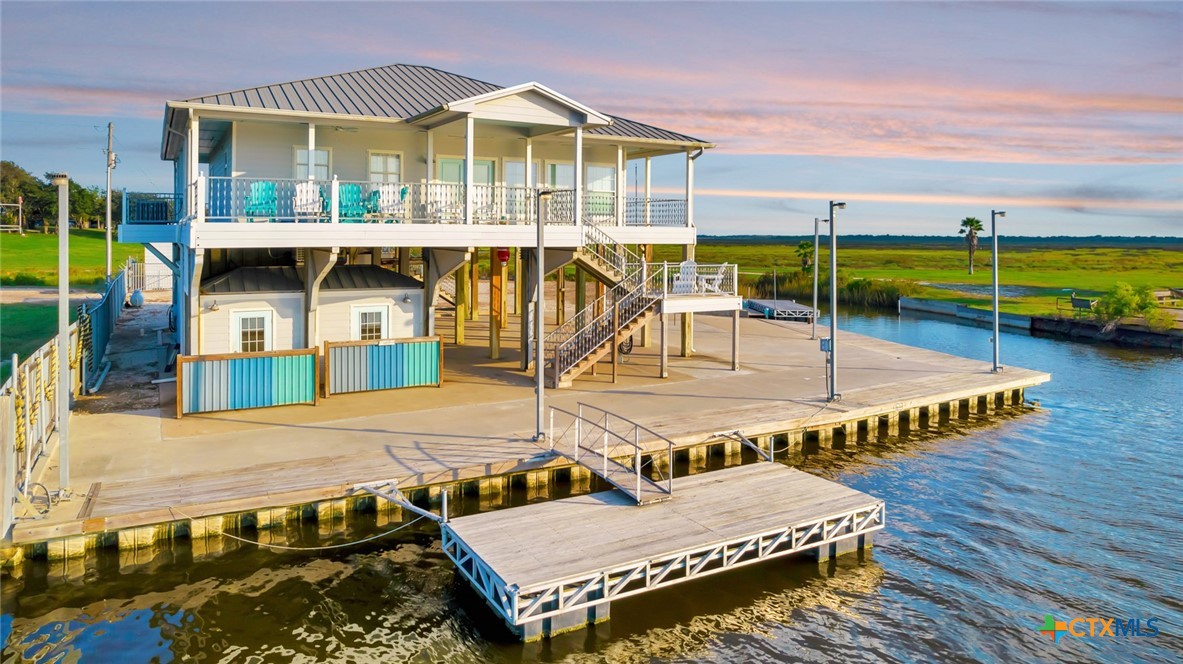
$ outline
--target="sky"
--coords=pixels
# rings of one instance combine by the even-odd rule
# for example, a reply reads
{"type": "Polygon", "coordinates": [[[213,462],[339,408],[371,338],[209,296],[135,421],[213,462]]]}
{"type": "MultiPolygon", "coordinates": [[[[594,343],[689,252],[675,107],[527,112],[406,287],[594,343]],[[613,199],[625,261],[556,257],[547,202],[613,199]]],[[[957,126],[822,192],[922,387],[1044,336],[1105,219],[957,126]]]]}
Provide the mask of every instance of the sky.
{"type": "MultiPolygon", "coordinates": [[[[164,101],[396,63],[428,65],[505,86],[534,80],[601,111],[678,131],[718,144],[696,162],[696,219],[700,234],[804,234],[839,199],[838,233],[953,235],[964,216],[988,220],[992,209],[1008,211],[1000,235],[1183,235],[1183,3],[883,2],[430,3],[28,2],[0,1],[0,156],[35,173],[64,169],[83,185],[103,185],[106,123],[116,126],[116,187],[148,192],[171,189],[171,164],[159,159],[164,101]]],[[[685,160],[677,156],[654,159],[654,184],[664,191],[681,191],[685,160]]]]}

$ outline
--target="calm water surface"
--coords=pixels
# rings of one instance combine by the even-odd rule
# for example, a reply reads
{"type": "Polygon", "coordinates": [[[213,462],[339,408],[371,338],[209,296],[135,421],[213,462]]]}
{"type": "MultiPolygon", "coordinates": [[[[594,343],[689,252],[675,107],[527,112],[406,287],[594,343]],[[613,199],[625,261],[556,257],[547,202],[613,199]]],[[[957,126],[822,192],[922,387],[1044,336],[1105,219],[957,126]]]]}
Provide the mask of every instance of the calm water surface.
{"type": "MultiPolygon", "coordinates": [[[[1054,381],[1027,394],[1042,404],[1041,410],[1000,420],[967,422],[852,449],[793,458],[790,463],[887,500],[889,526],[868,556],[847,556],[829,565],[779,561],[614,603],[611,621],[595,630],[525,646],[511,643],[443,557],[432,527],[419,525],[377,542],[330,555],[276,554],[245,545],[220,558],[194,563],[192,551],[180,548],[139,571],[119,573],[118,557],[101,558],[81,580],[46,579],[31,565],[23,583],[9,583],[2,592],[2,662],[176,661],[245,662],[280,661],[753,661],[1178,661],[1183,658],[1183,518],[1183,478],[1176,452],[1183,437],[1183,360],[1176,354],[1152,353],[1046,340],[1005,333],[1003,360],[1053,373],[1054,381]],[[1045,613],[1062,620],[1089,616],[1159,619],[1159,637],[1050,640],[1037,632],[1045,613]]],[[[840,321],[844,329],[984,360],[990,358],[989,331],[936,320],[859,315],[840,321]]],[[[364,523],[344,537],[366,533],[364,523]]]]}

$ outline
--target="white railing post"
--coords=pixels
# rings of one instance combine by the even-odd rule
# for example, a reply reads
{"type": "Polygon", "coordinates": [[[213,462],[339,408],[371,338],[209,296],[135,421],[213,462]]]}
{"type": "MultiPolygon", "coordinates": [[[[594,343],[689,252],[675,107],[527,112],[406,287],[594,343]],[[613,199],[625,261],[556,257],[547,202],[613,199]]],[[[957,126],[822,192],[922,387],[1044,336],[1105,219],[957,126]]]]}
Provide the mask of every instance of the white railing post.
{"type": "MultiPolygon", "coordinates": [[[[16,429],[15,392],[10,391],[7,395],[3,395],[3,418],[4,426],[0,436],[2,436],[1,451],[4,470],[3,484],[0,488],[0,539],[6,537],[14,519],[13,505],[15,501],[16,483],[16,456],[15,447],[16,429]]],[[[13,376],[15,374],[17,356],[13,354],[13,376]]],[[[26,446],[29,445],[27,430],[26,432],[26,446]]]]}
{"type": "Polygon", "coordinates": [[[634,464],[636,475],[636,498],[639,503],[641,499],[641,455],[639,447],[636,447],[634,451],[635,459],[634,464]]]}
{"type": "Polygon", "coordinates": [[[607,477],[608,469],[607,443],[608,439],[608,433],[606,427],[604,430],[602,444],[603,471],[605,479],[607,477]]]}
{"type": "Polygon", "coordinates": [[[553,408],[551,408],[550,412],[549,431],[548,436],[550,449],[553,450],[555,445],[554,428],[554,417],[555,413],[553,408]]]}
{"type": "Polygon", "coordinates": [[[339,182],[335,173],[330,185],[330,221],[334,224],[339,223],[340,216],[339,207],[339,182]]]}
{"type": "MultiPolygon", "coordinates": [[[[575,432],[574,459],[577,462],[582,439],[582,415],[576,418],[575,425],[575,432]]],[[[581,407],[579,411],[583,411],[581,407]]]]}
{"type": "Polygon", "coordinates": [[[194,215],[196,224],[205,222],[206,216],[206,202],[207,180],[205,175],[198,175],[195,188],[194,215]]]}

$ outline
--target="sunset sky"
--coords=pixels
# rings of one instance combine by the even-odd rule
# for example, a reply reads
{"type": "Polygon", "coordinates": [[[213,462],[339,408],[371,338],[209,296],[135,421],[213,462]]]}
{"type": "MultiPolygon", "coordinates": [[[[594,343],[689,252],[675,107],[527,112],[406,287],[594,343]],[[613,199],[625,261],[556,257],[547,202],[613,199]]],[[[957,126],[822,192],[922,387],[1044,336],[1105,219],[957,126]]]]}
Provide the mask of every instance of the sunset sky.
{"type": "MultiPolygon", "coordinates": [[[[105,124],[115,122],[119,156],[116,187],[160,192],[171,188],[171,165],[158,159],[164,100],[397,63],[428,65],[502,85],[537,81],[599,110],[679,131],[719,144],[697,162],[697,218],[701,234],[809,232],[831,197],[847,201],[839,233],[954,234],[962,216],[988,219],[991,207],[1008,211],[1004,233],[1019,235],[1183,235],[1183,3],[542,3],[28,3],[5,0],[0,9],[0,154],[38,174],[61,168],[85,185],[103,184],[105,124]]],[[[681,187],[682,158],[655,159],[655,184],[681,187]]]]}

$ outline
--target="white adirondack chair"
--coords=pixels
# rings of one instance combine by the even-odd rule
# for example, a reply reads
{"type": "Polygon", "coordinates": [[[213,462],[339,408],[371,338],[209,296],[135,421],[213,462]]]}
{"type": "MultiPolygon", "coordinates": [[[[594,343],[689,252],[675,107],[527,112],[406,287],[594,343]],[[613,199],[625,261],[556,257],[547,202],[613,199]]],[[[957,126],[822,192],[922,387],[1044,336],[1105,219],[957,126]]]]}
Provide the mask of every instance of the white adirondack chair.
{"type": "Polygon", "coordinates": [[[322,206],[320,188],[314,181],[296,182],[293,209],[297,221],[317,220],[322,215],[322,206]]]}

